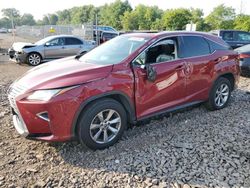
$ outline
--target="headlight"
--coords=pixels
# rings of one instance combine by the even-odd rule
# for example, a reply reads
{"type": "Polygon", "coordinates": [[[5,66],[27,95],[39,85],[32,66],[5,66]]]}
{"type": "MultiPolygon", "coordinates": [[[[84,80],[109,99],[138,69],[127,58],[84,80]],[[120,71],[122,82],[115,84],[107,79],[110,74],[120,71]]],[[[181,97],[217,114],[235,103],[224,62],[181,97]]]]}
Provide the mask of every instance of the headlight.
{"type": "Polygon", "coordinates": [[[76,87],[79,87],[77,86],[71,86],[73,87],[62,88],[64,89],[59,89],[43,90],[38,90],[34,92],[26,98],[29,100],[35,100],[44,101],[48,101],[53,97],[66,92],[67,91],[72,89],[76,87]]]}
{"type": "Polygon", "coordinates": [[[18,51],[17,50],[17,54],[22,54],[26,53],[22,50],[18,51]]]}

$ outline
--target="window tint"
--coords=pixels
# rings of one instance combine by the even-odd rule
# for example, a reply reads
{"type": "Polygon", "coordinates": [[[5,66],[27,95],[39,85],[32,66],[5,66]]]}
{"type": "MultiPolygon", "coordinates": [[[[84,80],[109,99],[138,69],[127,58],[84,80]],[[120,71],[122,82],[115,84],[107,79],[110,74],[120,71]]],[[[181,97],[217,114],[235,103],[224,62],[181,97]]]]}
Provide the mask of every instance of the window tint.
{"type": "Polygon", "coordinates": [[[139,65],[157,63],[166,62],[171,61],[177,58],[177,39],[175,38],[168,38],[170,39],[165,39],[161,41],[160,41],[151,47],[145,52],[145,51],[138,56],[134,61],[135,64],[139,65]]]}
{"type": "Polygon", "coordinates": [[[223,40],[228,41],[234,41],[234,38],[233,33],[235,32],[231,31],[224,31],[222,37],[223,40]]]}
{"type": "Polygon", "coordinates": [[[54,39],[48,42],[49,44],[49,46],[60,46],[64,45],[64,38],[58,38],[54,39]]]}
{"type": "Polygon", "coordinates": [[[210,46],[211,52],[214,52],[216,50],[228,50],[232,48],[227,44],[224,42],[224,45],[214,42],[208,39],[207,38],[207,42],[208,42],[210,46]]]}
{"type": "Polygon", "coordinates": [[[115,33],[103,33],[102,37],[104,38],[111,39],[119,35],[115,33]]]}
{"type": "Polygon", "coordinates": [[[200,56],[210,54],[210,51],[209,46],[207,42],[203,37],[195,36],[183,36],[182,39],[183,39],[183,43],[182,45],[180,57],[183,58],[189,57],[200,56]]]}
{"type": "Polygon", "coordinates": [[[76,38],[75,38],[69,37],[71,38],[66,38],[66,45],[79,45],[83,44],[82,41],[76,38]]]}
{"type": "Polygon", "coordinates": [[[240,32],[239,33],[238,31],[237,36],[238,41],[243,41],[250,42],[250,33],[240,32]]]}

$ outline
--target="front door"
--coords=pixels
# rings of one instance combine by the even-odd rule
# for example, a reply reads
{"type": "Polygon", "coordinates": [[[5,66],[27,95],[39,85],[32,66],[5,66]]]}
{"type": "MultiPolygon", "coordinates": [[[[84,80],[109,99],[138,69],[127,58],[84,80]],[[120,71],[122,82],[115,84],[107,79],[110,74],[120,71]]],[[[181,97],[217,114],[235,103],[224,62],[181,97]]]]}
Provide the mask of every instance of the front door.
{"type": "Polygon", "coordinates": [[[134,71],[135,77],[135,96],[137,116],[139,119],[172,107],[174,107],[182,104],[185,102],[186,92],[186,83],[185,64],[184,60],[178,59],[178,39],[179,38],[175,37],[164,39],[158,42],[147,50],[141,53],[133,62],[134,71]],[[149,63],[157,72],[156,80],[152,82],[147,79],[146,70],[142,67],[149,63]]]}
{"type": "Polygon", "coordinates": [[[55,38],[57,39],[52,39],[52,40],[45,44],[44,49],[45,55],[45,59],[49,59],[60,58],[66,56],[64,55],[65,53],[65,39],[63,38],[55,38]]]}

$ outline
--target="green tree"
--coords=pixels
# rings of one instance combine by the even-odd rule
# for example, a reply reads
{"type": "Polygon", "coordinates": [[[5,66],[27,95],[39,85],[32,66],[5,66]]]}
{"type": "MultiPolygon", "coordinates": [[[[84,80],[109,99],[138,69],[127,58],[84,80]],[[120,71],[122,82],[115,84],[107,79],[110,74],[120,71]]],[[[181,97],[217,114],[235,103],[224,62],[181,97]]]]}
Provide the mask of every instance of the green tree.
{"type": "Polygon", "coordinates": [[[202,9],[195,9],[191,8],[190,10],[191,16],[192,14],[191,20],[195,25],[196,23],[196,30],[199,31],[209,31],[211,30],[211,26],[205,22],[205,19],[203,18],[204,14],[202,9]]]}
{"type": "Polygon", "coordinates": [[[49,25],[50,23],[49,19],[47,15],[44,15],[41,21],[41,25],[49,25]]]}
{"type": "Polygon", "coordinates": [[[3,16],[10,20],[10,21],[13,20],[14,26],[19,25],[20,25],[20,17],[21,19],[20,13],[17,9],[13,8],[5,8],[7,9],[2,9],[2,12],[3,16]]]}
{"type": "Polygon", "coordinates": [[[191,16],[191,20],[194,24],[195,23],[202,21],[203,19],[204,14],[202,9],[198,9],[197,7],[197,9],[191,8],[190,10],[191,16]]]}
{"type": "Polygon", "coordinates": [[[236,14],[235,15],[235,10],[231,7],[227,7],[223,4],[214,8],[212,12],[205,18],[206,23],[208,23],[211,27],[213,29],[233,29],[234,27],[234,21],[236,14]]]}
{"type": "Polygon", "coordinates": [[[87,6],[75,7],[71,9],[70,8],[70,13],[71,23],[74,24],[81,24],[91,22],[95,21],[94,20],[96,9],[93,5],[85,5],[87,6]]]}
{"type": "Polygon", "coordinates": [[[71,22],[71,14],[69,10],[65,9],[66,10],[60,11],[57,12],[58,18],[58,24],[64,25],[72,23],[71,22]]]}
{"type": "Polygon", "coordinates": [[[47,15],[49,22],[49,24],[52,25],[56,25],[58,21],[58,16],[55,14],[48,14],[48,17],[47,15]]]}
{"type": "Polygon", "coordinates": [[[162,19],[163,27],[165,27],[165,29],[172,30],[181,30],[185,29],[186,24],[190,23],[190,22],[192,19],[192,15],[190,11],[190,10],[182,8],[177,8],[179,9],[175,9],[167,10],[164,14],[162,19]]]}
{"type": "Polygon", "coordinates": [[[0,21],[0,28],[11,28],[12,27],[11,22],[11,20],[5,17],[3,18],[1,18],[0,21]]]}
{"type": "Polygon", "coordinates": [[[250,15],[247,15],[241,14],[237,16],[234,22],[235,28],[236,29],[247,31],[250,31],[250,15]]]}
{"type": "Polygon", "coordinates": [[[123,18],[122,19],[122,25],[123,29],[127,31],[132,30],[137,30],[138,28],[138,21],[134,14],[134,12],[126,11],[124,14],[123,18]]]}
{"type": "Polygon", "coordinates": [[[7,9],[2,9],[3,16],[8,18],[9,19],[13,18],[11,17],[13,16],[15,18],[19,18],[20,17],[20,13],[17,9],[13,8],[5,8],[7,9]]]}
{"type": "Polygon", "coordinates": [[[117,29],[117,30],[122,29],[122,19],[125,13],[132,10],[131,6],[127,0],[125,1],[117,0],[113,3],[109,4],[105,4],[100,10],[100,24],[105,25],[109,25],[117,29]]]}
{"type": "Polygon", "coordinates": [[[35,22],[33,15],[25,13],[26,14],[23,14],[20,20],[20,25],[30,25],[31,26],[36,24],[36,20],[35,22]]]}
{"type": "Polygon", "coordinates": [[[160,24],[159,25],[159,21],[163,13],[163,11],[156,6],[151,6],[153,7],[142,5],[138,5],[133,11],[125,13],[123,18],[122,19],[122,24],[124,29],[127,30],[133,30],[137,29],[142,30],[149,30],[158,28],[160,24]]]}
{"type": "Polygon", "coordinates": [[[152,24],[151,26],[151,30],[160,30],[161,31],[165,29],[162,23],[162,19],[161,18],[157,18],[152,24]]]}

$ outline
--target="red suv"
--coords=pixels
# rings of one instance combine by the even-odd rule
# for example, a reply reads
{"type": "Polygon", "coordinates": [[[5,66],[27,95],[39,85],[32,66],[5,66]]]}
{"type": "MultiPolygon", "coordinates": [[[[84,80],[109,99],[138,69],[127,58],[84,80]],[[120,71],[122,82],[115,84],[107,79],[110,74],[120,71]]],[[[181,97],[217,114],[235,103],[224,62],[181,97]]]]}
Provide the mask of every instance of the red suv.
{"type": "Polygon", "coordinates": [[[41,65],[32,69],[12,84],[9,90],[9,99],[13,114],[13,119],[16,130],[25,137],[45,141],[64,141],[76,138],[82,143],[93,149],[102,149],[110,146],[117,142],[122,135],[128,124],[159,114],[186,107],[199,103],[206,102],[208,108],[212,110],[221,109],[228,104],[231,92],[235,87],[239,74],[239,65],[237,53],[229,49],[230,48],[222,39],[209,34],[194,32],[166,32],[156,34],[142,33],[128,34],[117,37],[92,50],[83,56],[69,57],[41,65]]]}

